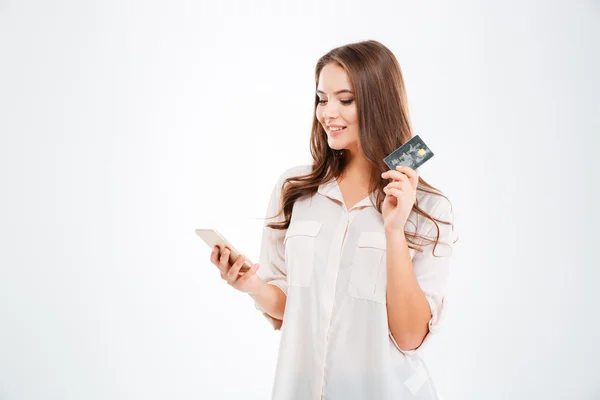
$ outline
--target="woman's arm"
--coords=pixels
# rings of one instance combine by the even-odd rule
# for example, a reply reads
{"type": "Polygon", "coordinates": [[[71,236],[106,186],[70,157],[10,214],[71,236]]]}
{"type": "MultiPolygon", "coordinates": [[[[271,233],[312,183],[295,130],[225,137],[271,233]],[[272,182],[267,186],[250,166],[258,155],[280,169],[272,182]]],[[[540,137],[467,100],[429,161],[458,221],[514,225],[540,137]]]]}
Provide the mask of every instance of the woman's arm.
{"type": "Polygon", "coordinates": [[[389,328],[396,342],[402,350],[411,350],[419,347],[428,331],[428,323],[432,317],[429,304],[415,276],[407,242],[403,232],[386,232],[387,242],[386,262],[387,274],[387,311],[389,328]]]}
{"type": "MultiPolygon", "coordinates": [[[[387,258],[386,263],[388,282],[387,292],[388,320],[391,336],[399,350],[405,353],[410,353],[421,349],[430,334],[439,331],[445,312],[444,302],[449,272],[449,267],[455,233],[452,226],[439,223],[439,239],[434,256],[432,244],[425,246],[422,252],[416,252],[411,261],[406,238],[404,232],[391,233],[387,235],[387,258]]],[[[432,217],[444,221],[454,221],[454,216],[449,202],[441,199],[439,207],[429,213],[432,217]]],[[[426,223],[432,227],[423,235],[433,240],[436,236],[436,231],[433,223],[426,223]]]]}
{"type": "Polygon", "coordinates": [[[287,297],[285,293],[280,288],[275,285],[267,283],[261,280],[256,289],[248,293],[255,301],[256,305],[264,312],[275,319],[282,320],[284,313],[287,297]]]}

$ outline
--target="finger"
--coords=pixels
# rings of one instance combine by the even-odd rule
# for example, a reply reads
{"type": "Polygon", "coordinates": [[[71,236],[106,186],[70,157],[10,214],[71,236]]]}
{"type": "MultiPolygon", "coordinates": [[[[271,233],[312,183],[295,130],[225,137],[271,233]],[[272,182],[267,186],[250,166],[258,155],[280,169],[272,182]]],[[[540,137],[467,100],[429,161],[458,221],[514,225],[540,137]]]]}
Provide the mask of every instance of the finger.
{"type": "Polygon", "coordinates": [[[222,270],[228,271],[230,267],[229,260],[229,256],[230,252],[228,248],[224,248],[222,252],[220,257],[219,264],[219,268],[222,270]]]}
{"type": "Polygon", "coordinates": [[[405,190],[412,189],[411,185],[407,177],[406,180],[402,181],[396,181],[390,182],[387,186],[383,187],[388,189],[393,188],[405,190]]]}
{"type": "Polygon", "coordinates": [[[419,176],[418,172],[411,168],[407,166],[398,166],[397,165],[396,170],[405,174],[408,176],[413,187],[417,187],[419,176]]]}
{"type": "Polygon", "coordinates": [[[241,270],[241,268],[243,268],[246,261],[247,260],[245,256],[244,255],[240,255],[236,261],[232,266],[232,271],[235,267],[238,271],[238,275],[242,273],[241,270]]]}
{"type": "Polygon", "coordinates": [[[409,176],[418,176],[418,172],[410,167],[408,166],[403,165],[399,165],[394,168],[398,171],[399,171],[408,175],[409,176]]]}
{"type": "Polygon", "coordinates": [[[220,272],[221,278],[225,279],[223,274],[226,274],[227,270],[226,269],[224,270],[221,266],[220,259],[222,255],[222,253],[220,253],[220,248],[217,244],[211,253],[211,262],[218,268],[220,272]]]}
{"type": "Polygon", "coordinates": [[[400,199],[403,195],[403,191],[399,189],[393,188],[389,189],[388,189],[384,192],[388,195],[392,195],[398,199],[400,199]]]}
{"type": "Polygon", "coordinates": [[[408,176],[398,171],[390,170],[383,173],[381,174],[382,178],[386,179],[401,180],[408,179],[408,176]]]}
{"type": "Polygon", "coordinates": [[[251,277],[255,274],[259,267],[259,264],[255,264],[247,271],[236,281],[236,285],[239,287],[243,286],[251,277]]]}
{"type": "Polygon", "coordinates": [[[219,247],[217,246],[215,246],[212,251],[210,257],[211,262],[216,266],[218,266],[219,251],[219,247]]]}
{"type": "Polygon", "coordinates": [[[238,277],[239,273],[244,261],[245,257],[241,256],[240,256],[233,265],[232,265],[227,274],[227,278],[228,284],[232,285],[236,280],[238,277]]]}

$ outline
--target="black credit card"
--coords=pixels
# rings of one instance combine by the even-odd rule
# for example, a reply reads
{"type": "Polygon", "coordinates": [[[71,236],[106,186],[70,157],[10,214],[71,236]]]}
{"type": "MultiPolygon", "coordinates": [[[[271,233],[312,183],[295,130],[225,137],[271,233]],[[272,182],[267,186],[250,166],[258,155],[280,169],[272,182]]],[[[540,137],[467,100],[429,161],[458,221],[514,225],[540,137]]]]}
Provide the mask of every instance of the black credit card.
{"type": "Polygon", "coordinates": [[[396,167],[401,165],[410,167],[414,170],[422,165],[434,155],[433,153],[418,135],[416,135],[390,154],[383,160],[391,170],[396,170],[396,167]]]}

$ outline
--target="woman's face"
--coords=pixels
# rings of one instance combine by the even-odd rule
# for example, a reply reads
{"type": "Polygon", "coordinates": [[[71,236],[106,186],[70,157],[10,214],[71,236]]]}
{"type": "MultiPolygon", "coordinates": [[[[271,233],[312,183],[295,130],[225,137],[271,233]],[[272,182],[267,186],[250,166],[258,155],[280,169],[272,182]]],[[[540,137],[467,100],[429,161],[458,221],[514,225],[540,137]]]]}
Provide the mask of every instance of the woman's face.
{"type": "Polygon", "coordinates": [[[356,104],[350,83],[347,75],[344,69],[338,64],[334,63],[329,63],[320,72],[317,90],[317,95],[319,98],[319,103],[316,110],[316,117],[323,127],[327,135],[329,147],[335,150],[347,149],[353,152],[359,148],[358,123],[356,104]],[[336,131],[337,127],[344,128],[336,131]]]}

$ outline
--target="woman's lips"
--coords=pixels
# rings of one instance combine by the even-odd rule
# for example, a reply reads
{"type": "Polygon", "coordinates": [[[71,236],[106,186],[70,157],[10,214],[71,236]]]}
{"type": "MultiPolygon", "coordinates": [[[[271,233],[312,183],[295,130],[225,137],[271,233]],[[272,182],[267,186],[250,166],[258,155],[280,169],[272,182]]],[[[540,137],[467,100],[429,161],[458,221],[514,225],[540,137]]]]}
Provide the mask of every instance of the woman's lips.
{"type": "Polygon", "coordinates": [[[330,136],[333,137],[339,136],[340,134],[344,132],[346,128],[344,127],[343,129],[335,130],[333,130],[329,129],[330,136]]]}

